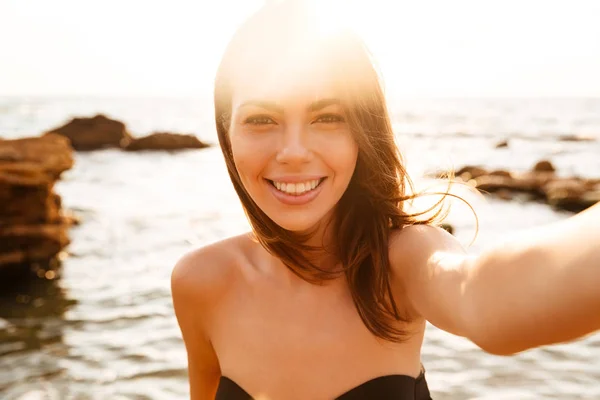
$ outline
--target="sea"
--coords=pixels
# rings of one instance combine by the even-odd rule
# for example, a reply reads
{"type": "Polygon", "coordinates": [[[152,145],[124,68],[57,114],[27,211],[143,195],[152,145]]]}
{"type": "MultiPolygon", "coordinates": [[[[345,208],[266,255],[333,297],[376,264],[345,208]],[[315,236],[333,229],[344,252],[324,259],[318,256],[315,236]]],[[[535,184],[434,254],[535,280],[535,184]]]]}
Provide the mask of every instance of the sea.
{"type": "MultiPolygon", "coordinates": [[[[73,228],[58,277],[37,281],[0,294],[0,400],[69,399],[184,399],[189,397],[185,350],[173,311],[170,290],[170,273],[178,258],[191,249],[247,231],[249,227],[229,179],[217,141],[211,100],[190,98],[28,97],[0,97],[0,138],[34,137],[77,116],[91,116],[101,113],[124,122],[134,136],[158,131],[192,133],[214,146],[206,149],[177,152],[129,153],[114,149],[75,154],[75,164],[55,187],[65,206],[81,218],[81,224],[73,228]]],[[[389,107],[396,137],[409,171],[418,188],[432,183],[427,174],[468,165],[525,172],[541,159],[551,160],[561,176],[600,177],[600,99],[574,98],[417,98],[395,100],[389,107]],[[564,141],[565,134],[589,137],[588,141],[564,141]],[[497,142],[508,140],[508,147],[496,148],[497,142]]],[[[422,356],[433,398],[442,400],[483,399],[600,399],[600,333],[569,343],[542,347],[509,357],[489,355],[468,341],[428,325],[422,356]]],[[[473,253],[534,228],[567,218],[572,214],[518,197],[510,201],[464,193],[476,211],[477,219],[466,205],[454,201],[448,221],[454,226],[457,238],[473,253]]]]}

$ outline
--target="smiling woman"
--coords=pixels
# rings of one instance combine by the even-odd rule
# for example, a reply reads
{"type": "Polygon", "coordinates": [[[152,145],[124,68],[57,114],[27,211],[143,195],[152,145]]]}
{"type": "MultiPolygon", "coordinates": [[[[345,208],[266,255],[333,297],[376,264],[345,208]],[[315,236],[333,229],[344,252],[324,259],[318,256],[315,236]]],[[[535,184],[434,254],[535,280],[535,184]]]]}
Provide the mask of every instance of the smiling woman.
{"type": "Polygon", "coordinates": [[[228,133],[234,161],[244,188],[262,211],[279,226],[289,231],[302,232],[315,227],[340,199],[350,181],[356,162],[358,149],[344,117],[344,111],[339,100],[329,97],[311,101],[315,93],[332,90],[325,86],[304,92],[296,91],[293,98],[280,101],[248,101],[262,88],[258,81],[256,87],[247,86],[245,91],[237,91],[232,102],[233,116],[228,133]]]}
{"type": "Polygon", "coordinates": [[[383,91],[371,58],[360,38],[347,29],[319,29],[320,8],[312,9],[307,1],[289,0],[268,4],[239,28],[226,49],[215,80],[215,123],[228,172],[253,231],[190,252],[179,261],[172,273],[173,302],[187,351],[191,395],[193,399],[387,399],[430,399],[420,354],[427,321],[455,335],[466,337],[492,354],[510,354],[545,344],[575,339],[600,328],[600,274],[598,245],[600,214],[598,207],[526,239],[486,250],[478,257],[469,257],[455,239],[436,225],[444,210],[438,202],[430,219],[423,216],[428,210],[411,214],[408,208],[414,195],[393,134],[383,91]]]}

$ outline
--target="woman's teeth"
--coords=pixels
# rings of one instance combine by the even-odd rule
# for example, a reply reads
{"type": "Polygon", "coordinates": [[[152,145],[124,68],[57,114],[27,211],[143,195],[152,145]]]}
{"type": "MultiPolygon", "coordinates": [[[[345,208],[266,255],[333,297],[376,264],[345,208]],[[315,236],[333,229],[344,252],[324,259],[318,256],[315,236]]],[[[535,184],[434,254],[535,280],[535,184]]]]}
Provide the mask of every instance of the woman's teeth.
{"type": "Polygon", "coordinates": [[[273,181],[273,184],[278,190],[287,194],[296,195],[301,195],[315,189],[321,182],[320,178],[319,179],[311,180],[306,182],[298,183],[289,183],[273,181]]]}

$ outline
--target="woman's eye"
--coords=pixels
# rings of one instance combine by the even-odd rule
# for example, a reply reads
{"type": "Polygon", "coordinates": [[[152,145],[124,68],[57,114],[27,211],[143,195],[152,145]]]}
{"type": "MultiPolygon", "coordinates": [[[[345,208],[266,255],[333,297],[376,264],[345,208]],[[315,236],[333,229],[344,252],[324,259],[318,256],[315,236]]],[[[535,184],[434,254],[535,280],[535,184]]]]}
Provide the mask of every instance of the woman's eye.
{"type": "Polygon", "coordinates": [[[344,118],[342,116],[335,114],[325,114],[320,116],[314,121],[317,123],[335,123],[344,122],[344,118]]]}
{"type": "Polygon", "coordinates": [[[270,117],[265,115],[258,115],[256,116],[251,116],[245,119],[244,122],[245,124],[256,125],[262,125],[275,124],[274,120],[270,117]]]}

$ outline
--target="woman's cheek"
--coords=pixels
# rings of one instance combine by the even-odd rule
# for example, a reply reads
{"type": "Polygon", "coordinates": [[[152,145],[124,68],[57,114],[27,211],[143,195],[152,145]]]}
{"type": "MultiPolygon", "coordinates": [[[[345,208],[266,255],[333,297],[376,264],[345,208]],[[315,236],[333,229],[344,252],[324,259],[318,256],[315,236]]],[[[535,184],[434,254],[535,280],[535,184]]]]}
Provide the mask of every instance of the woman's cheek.
{"type": "Polygon", "coordinates": [[[262,169],[266,160],[269,156],[269,142],[265,136],[246,134],[241,133],[231,138],[232,151],[235,164],[239,174],[242,175],[254,175],[257,171],[262,169]]]}
{"type": "Polygon", "coordinates": [[[345,160],[349,162],[356,158],[358,151],[358,145],[346,129],[341,129],[337,131],[323,132],[318,136],[317,147],[321,150],[323,154],[327,154],[329,158],[336,159],[345,160]]]}

